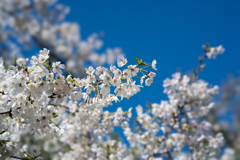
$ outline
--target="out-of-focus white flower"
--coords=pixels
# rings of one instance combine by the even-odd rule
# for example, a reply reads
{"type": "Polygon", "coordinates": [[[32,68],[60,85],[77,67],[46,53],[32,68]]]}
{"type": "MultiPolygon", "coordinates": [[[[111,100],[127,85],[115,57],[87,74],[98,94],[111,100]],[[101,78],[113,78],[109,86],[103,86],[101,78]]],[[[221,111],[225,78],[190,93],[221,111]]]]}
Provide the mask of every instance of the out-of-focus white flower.
{"type": "Polygon", "coordinates": [[[223,45],[220,45],[216,47],[211,47],[209,52],[206,53],[207,57],[210,59],[215,59],[218,54],[223,54],[225,50],[222,46],[223,45]]]}
{"type": "Polygon", "coordinates": [[[152,62],[152,68],[155,70],[157,70],[156,66],[157,62],[158,61],[154,60],[152,62]]]}
{"type": "Polygon", "coordinates": [[[119,67],[124,67],[122,66],[126,65],[127,61],[127,59],[125,59],[122,55],[117,61],[118,68],[119,67]]]}
{"type": "Polygon", "coordinates": [[[16,65],[23,66],[26,64],[26,59],[22,58],[17,58],[16,63],[18,64],[16,65]]]}

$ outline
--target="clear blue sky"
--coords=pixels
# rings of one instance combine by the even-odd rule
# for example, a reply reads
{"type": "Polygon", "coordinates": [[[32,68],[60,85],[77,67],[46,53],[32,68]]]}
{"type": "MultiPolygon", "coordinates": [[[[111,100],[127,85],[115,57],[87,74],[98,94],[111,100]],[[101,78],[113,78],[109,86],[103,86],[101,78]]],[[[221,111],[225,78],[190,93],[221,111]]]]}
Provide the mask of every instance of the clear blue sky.
{"type": "Polygon", "coordinates": [[[157,68],[158,66],[157,76],[152,86],[143,88],[141,92],[130,99],[116,105],[121,106],[125,109],[130,107],[134,107],[138,104],[145,105],[147,101],[158,103],[163,99],[166,99],[166,96],[162,94],[162,81],[180,68],[183,73],[191,71],[192,67],[196,68],[198,56],[202,55],[202,44],[209,42],[212,46],[223,45],[226,50],[225,54],[218,56],[216,60],[206,60],[207,65],[202,74],[201,72],[199,77],[214,85],[220,85],[222,80],[230,73],[236,74],[236,71],[240,69],[240,15],[240,1],[203,0],[199,1],[180,1],[174,0],[165,1],[129,0],[100,0],[77,1],[61,0],[59,1],[71,7],[71,13],[67,16],[67,20],[79,23],[81,26],[82,37],[85,38],[93,32],[105,31],[105,35],[103,39],[106,47],[113,47],[117,46],[123,48],[130,63],[135,63],[134,56],[142,57],[150,63],[153,59],[157,59],[157,68]]]}

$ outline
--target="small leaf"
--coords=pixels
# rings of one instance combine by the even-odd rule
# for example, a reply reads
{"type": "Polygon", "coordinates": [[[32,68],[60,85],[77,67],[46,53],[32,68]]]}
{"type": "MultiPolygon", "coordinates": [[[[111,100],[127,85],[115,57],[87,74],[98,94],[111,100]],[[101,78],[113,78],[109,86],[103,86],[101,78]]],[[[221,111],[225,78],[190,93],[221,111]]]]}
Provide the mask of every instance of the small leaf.
{"type": "Polygon", "coordinates": [[[58,116],[54,111],[52,114],[54,118],[58,117],[58,116]]]}
{"type": "Polygon", "coordinates": [[[23,67],[23,71],[27,71],[28,68],[27,67],[23,67]]]}
{"type": "Polygon", "coordinates": [[[200,71],[204,70],[202,69],[207,65],[203,64],[202,64],[199,69],[200,71]]]}
{"type": "Polygon", "coordinates": [[[193,78],[193,82],[195,82],[197,80],[197,76],[194,76],[193,78]]]}
{"type": "Polygon", "coordinates": [[[152,107],[152,104],[149,102],[147,102],[147,107],[152,107]]]}
{"type": "Polygon", "coordinates": [[[135,57],[137,64],[139,64],[139,60],[135,55],[135,57]]]}
{"type": "Polygon", "coordinates": [[[97,92],[99,91],[99,87],[97,85],[95,88],[96,93],[97,92]]]}
{"type": "Polygon", "coordinates": [[[138,65],[139,66],[147,65],[147,63],[143,62],[139,62],[138,65]]]}
{"type": "Polygon", "coordinates": [[[136,118],[134,120],[134,124],[137,124],[138,122],[136,118]]]}
{"type": "Polygon", "coordinates": [[[69,72],[67,73],[72,76],[73,79],[74,77],[73,75],[72,72],[69,72]]]}
{"type": "Polygon", "coordinates": [[[68,146],[67,144],[66,148],[68,151],[72,150],[69,144],[68,146]]]}
{"type": "Polygon", "coordinates": [[[49,71],[51,68],[52,68],[50,56],[49,57],[45,63],[44,63],[47,67],[49,71]]]}

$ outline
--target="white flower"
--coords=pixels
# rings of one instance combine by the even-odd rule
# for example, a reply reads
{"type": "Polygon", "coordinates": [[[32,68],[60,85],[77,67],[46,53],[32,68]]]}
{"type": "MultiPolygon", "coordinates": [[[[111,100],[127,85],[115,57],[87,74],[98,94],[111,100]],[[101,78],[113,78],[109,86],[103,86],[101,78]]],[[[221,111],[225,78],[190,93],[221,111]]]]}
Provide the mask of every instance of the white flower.
{"type": "Polygon", "coordinates": [[[35,65],[39,64],[38,58],[36,56],[32,56],[31,60],[30,61],[31,64],[35,65]]]}
{"type": "Polygon", "coordinates": [[[30,151],[30,155],[31,154],[35,157],[39,155],[40,155],[41,151],[40,147],[34,146],[32,146],[30,151]]]}
{"type": "Polygon", "coordinates": [[[125,59],[122,55],[117,61],[118,68],[119,67],[124,67],[122,66],[126,65],[127,61],[127,59],[125,59]]]}
{"type": "Polygon", "coordinates": [[[62,62],[55,62],[57,63],[53,62],[52,66],[53,68],[53,72],[56,73],[62,74],[62,69],[65,69],[65,65],[63,64],[60,63],[62,62]]]}
{"type": "Polygon", "coordinates": [[[89,84],[84,88],[88,89],[86,91],[87,94],[89,94],[96,89],[91,85],[89,84]]]}
{"type": "Polygon", "coordinates": [[[121,79],[114,76],[112,80],[112,83],[110,83],[114,86],[115,86],[119,87],[121,84],[121,79]]]}
{"type": "Polygon", "coordinates": [[[100,79],[104,80],[103,81],[103,83],[108,84],[108,83],[112,83],[112,78],[108,73],[104,72],[104,74],[100,75],[100,79]]]}
{"type": "Polygon", "coordinates": [[[116,70],[116,66],[115,65],[111,65],[110,67],[110,71],[113,72],[116,70]]]}
{"type": "Polygon", "coordinates": [[[131,118],[132,116],[132,108],[131,106],[128,110],[127,114],[128,118],[131,118]]]}
{"type": "Polygon", "coordinates": [[[125,79],[127,79],[131,78],[131,71],[127,69],[126,68],[123,72],[123,76],[121,76],[125,79]]]}
{"type": "Polygon", "coordinates": [[[89,80],[89,83],[92,83],[96,81],[96,79],[94,75],[91,75],[86,78],[89,80]]]}
{"type": "Polygon", "coordinates": [[[96,75],[100,75],[104,73],[105,72],[105,68],[100,66],[96,68],[96,75]]]}
{"type": "Polygon", "coordinates": [[[116,77],[117,78],[122,76],[122,71],[118,69],[117,69],[113,71],[114,75],[114,77],[116,77]]]}
{"type": "Polygon", "coordinates": [[[40,54],[39,55],[38,61],[41,63],[45,63],[45,62],[49,57],[49,53],[50,51],[45,48],[44,49],[39,51],[40,54]]]}
{"type": "Polygon", "coordinates": [[[109,95],[110,89],[110,88],[108,84],[104,84],[100,85],[101,90],[100,91],[100,92],[103,96],[107,96],[108,93],[109,95]]]}
{"type": "Polygon", "coordinates": [[[89,75],[93,75],[95,71],[95,69],[91,66],[88,67],[90,68],[86,69],[86,73],[89,75]]]}
{"type": "Polygon", "coordinates": [[[81,92],[74,91],[74,93],[73,91],[71,96],[72,100],[81,100],[81,99],[83,95],[81,92]]]}
{"type": "Polygon", "coordinates": [[[140,81],[141,85],[143,84],[144,80],[146,77],[146,75],[145,75],[141,77],[140,81]]]}
{"type": "Polygon", "coordinates": [[[152,65],[151,65],[154,70],[157,70],[156,65],[157,61],[155,60],[153,60],[152,63],[152,65]]]}
{"type": "Polygon", "coordinates": [[[16,63],[18,64],[16,65],[23,66],[26,64],[26,60],[23,58],[17,58],[16,63]]]}
{"type": "Polygon", "coordinates": [[[46,79],[51,81],[52,79],[53,81],[54,75],[53,73],[49,73],[46,75],[46,79]]]}
{"type": "Polygon", "coordinates": [[[45,48],[44,49],[39,51],[40,55],[38,56],[42,57],[41,56],[49,58],[48,57],[50,56],[48,56],[50,52],[51,51],[45,48]]]}
{"type": "Polygon", "coordinates": [[[146,87],[147,86],[150,86],[152,84],[153,80],[152,78],[147,78],[145,82],[146,87]]]}
{"type": "Polygon", "coordinates": [[[128,122],[124,121],[121,126],[124,130],[126,128],[129,126],[128,122]]]}
{"type": "Polygon", "coordinates": [[[218,54],[223,54],[225,50],[222,46],[222,45],[217,46],[219,47],[211,47],[209,52],[206,53],[207,57],[210,59],[215,59],[218,54]]]}
{"type": "Polygon", "coordinates": [[[153,72],[149,72],[149,76],[152,78],[154,78],[156,75],[157,74],[153,72]]]}
{"type": "Polygon", "coordinates": [[[128,68],[130,71],[132,75],[132,76],[136,76],[139,71],[139,68],[137,68],[137,65],[129,65],[128,68]]]}

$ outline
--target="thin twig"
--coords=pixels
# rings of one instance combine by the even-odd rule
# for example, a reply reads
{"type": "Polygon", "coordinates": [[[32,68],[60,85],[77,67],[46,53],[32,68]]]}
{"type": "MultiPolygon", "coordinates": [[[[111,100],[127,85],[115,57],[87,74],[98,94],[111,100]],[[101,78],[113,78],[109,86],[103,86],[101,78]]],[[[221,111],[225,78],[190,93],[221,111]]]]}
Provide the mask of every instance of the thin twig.
{"type": "Polygon", "coordinates": [[[193,82],[195,82],[197,80],[199,71],[201,71],[201,67],[203,62],[206,58],[207,57],[206,53],[207,53],[209,48],[209,44],[208,43],[204,49],[203,48],[204,52],[203,54],[201,58],[200,56],[198,60],[198,65],[196,70],[193,69],[194,77],[193,82]]]}

